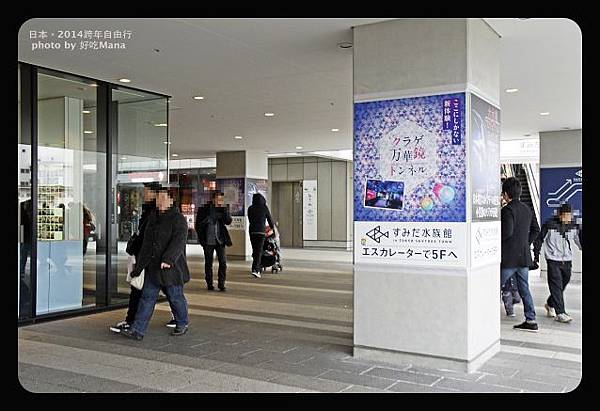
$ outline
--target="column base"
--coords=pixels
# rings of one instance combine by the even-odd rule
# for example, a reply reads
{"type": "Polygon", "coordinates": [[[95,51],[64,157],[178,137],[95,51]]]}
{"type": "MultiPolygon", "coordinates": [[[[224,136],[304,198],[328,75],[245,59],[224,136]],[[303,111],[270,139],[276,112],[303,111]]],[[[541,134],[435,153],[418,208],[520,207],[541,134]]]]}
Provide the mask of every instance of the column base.
{"type": "Polygon", "coordinates": [[[401,365],[411,364],[415,366],[449,370],[467,373],[471,373],[476,371],[487,361],[500,351],[500,341],[498,340],[472,360],[468,360],[434,356],[396,351],[355,345],[353,349],[353,356],[356,358],[384,362],[401,365]]]}

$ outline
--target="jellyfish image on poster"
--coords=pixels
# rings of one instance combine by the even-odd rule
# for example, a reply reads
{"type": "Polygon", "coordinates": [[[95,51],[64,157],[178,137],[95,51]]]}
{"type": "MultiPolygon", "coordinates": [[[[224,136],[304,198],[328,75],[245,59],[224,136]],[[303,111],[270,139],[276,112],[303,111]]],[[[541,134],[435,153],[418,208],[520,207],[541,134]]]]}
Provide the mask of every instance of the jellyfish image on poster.
{"type": "Polygon", "coordinates": [[[449,204],[453,201],[455,197],[455,193],[456,193],[454,188],[448,185],[444,185],[440,183],[438,183],[434,186],[433,191],[435,195],[438,199],[440,201],[444,204],[449,204]]]}

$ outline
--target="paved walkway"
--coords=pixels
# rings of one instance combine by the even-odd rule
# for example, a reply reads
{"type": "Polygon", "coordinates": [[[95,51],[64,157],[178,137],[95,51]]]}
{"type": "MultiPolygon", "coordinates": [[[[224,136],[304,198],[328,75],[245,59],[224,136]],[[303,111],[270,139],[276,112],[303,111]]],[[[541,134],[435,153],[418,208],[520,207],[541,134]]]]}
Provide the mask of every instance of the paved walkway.
{"type": "Polygon", "coordinates": [[[193,280],[185,287],[190,307],[191,329],[184,337],[171,337],[164,324],[171,318],[167,303],[158,305],[146,337],[139,343],[110,333],[107,326],[124,318],[125,309],[19,328],[19,379],[26,389],[33,392],[414,392],[567,392],[577,386],[581,376],[581,285],[568,286],[566,299],[573,320],[571,324],[559,324],[544,316],[543,304],[548,289],[543,279],[533,277],[532,286],[541,331],[536,334],[514,331],[511,326],[522,319],[522,306],[516,305],[517,319],[502,318],[502,351],[489,361],[476,373],[466,374],[444,370],[357,360],[352,357],[352,266],[345,260],[350,253],[334,252],[329,259],[324,251],[310,261],[298,259],[306,255],[306,250],[289,250],[283,274],[267,274],[260,280],[249,277],[247,262],[230,261],[227,293],[205,291],[203,280],[198,280],[203,262],[192,249],[190,260],[193,280]]]}

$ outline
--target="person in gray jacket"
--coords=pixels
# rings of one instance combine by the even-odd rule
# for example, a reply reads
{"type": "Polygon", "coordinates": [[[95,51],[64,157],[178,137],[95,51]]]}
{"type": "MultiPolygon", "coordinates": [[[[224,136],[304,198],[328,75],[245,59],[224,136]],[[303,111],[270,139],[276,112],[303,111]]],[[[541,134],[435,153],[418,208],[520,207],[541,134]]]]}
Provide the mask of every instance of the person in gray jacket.
{"type": "Polygon", "coordinates": [[[550,294],[545,305],[548,317],[554,317],[557,322],[567,323],[573,320],[566,312],[563,293],[571,277],[573,250],[573,243],[582,250],[580,225],[573,222],[573,214],[570,204],[565,203],[560,206],[557,215],[545,222],[538,237],[534,243],[534,262],[539,262],[539,254],[544,243],[544,252],[547,263],[547,277],[550,294]]]}

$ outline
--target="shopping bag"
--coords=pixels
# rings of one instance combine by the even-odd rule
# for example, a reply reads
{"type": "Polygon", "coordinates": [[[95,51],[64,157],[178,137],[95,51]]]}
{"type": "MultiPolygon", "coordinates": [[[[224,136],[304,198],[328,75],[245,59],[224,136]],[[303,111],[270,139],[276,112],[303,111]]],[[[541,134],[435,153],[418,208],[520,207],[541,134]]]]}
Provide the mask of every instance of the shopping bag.
{"type": "Polygon", "coordinates": [[[144,269],[141,273],[138,277],[131,277],[130,273],[132,272],[135,266],[136,261],[135,256],[129,255],[127,263],[127,271],[126,280],[130,285],[139,290],[143,289],[144,279],[144,269]]]}

